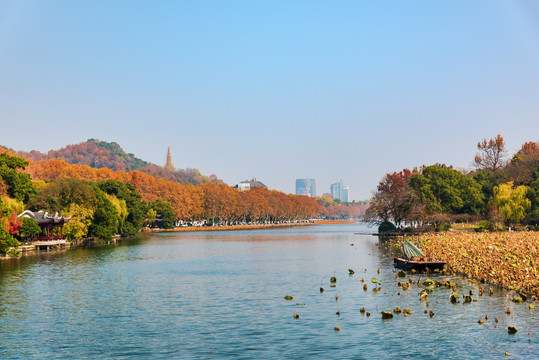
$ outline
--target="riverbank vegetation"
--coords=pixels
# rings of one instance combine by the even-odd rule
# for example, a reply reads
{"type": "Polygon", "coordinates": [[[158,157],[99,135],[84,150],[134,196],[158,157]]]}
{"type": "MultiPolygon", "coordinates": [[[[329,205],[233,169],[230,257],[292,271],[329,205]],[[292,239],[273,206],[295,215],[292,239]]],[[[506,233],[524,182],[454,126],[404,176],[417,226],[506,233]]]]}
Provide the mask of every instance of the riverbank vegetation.
{"type": "Polygon", "coordinates": [[[315,200],[306,196],[288,195],[281,192],[262,188],[240,191],[219,181],[198,184],[182,183],[153,176],[141,171],[116,171],[106,168],[93,168],[87,165],[72,165],[60,159],[46,159],[38,161],[26,160],[10,150],[0,147],[0,252],[5,253],[18,244],[18,240],[28,240],[37,235],[27,226],[20,232],[23,222],[16,216],[26,209],[34,211],[43,210],[53,214],[57,212],[72,219],[63,227],[63,235],[71,240],[92,237],[108,240],[116,234],[133,235],[144,227],[172,228],[179,223],[187,225],[192,223],[213,225],[277,223],[305,221],[320,214],[321,206],[315,200]]]}
{"type": "Polygon", "coordinates": [[[368,202],[362,201],[343,202],[338,199],[333,199],[330,194],[325,194],[314,199],[322,206],[319,216],[324,219],[329,220],[335,220],[348,221],[351,219],[359,219],[363,217],[366,210],[369,206],[368,202]]]}
{"type": "Polygon", "coordinates": [[[476,222],[483,221],[481,228],[491,230],[513,227],[519,224],[534,228],[539,224],[539,142],[526,142],[508,161],[506,157],[507,151],[503,137],[499,135],[493,139],[480,141],[477,145],[478,151],[474,159],[474,171],[467,171],[443,164],[435,164],[386,174],[379,183],[372,197],[367,214],[369,221],[381,222],[392,222],[400,229],[420,227],[426,230],[447,230],[453,222],[476,222]]]}
{"type": "Polygon", "coordinates": [[[485,233],[454,232],[452,233],[430,233],[420,237],[421,245],[424,251],[435,258],[442,259],[447,262],[446,269],[452,272],[485,282],[492,283],[506,288],[524,292],[539,297],[539,241],[535,232],[507,232],[485,233]]]}
{"type": "Polygon", "coordinates": [[[527,142],[521,146],[520,150],[507,160],[504,139],[499,135],[493,139],[480,141],[477,145],[478,152],[473,161],[475,169],[471,171],[459,170],[447,165],[438,164],[386,174],[379,183],[367,211],[369,220],[380,223],[379,232],[404,233],[427,232],[419,237],[423,250],[431,257],[446,261],[449,271],[482,281],[494,283],[506,288],[518,290],[539,296],[539,239],[534,231],[503,231],[508,230],[539,230],[539,143],[527,142]]]}

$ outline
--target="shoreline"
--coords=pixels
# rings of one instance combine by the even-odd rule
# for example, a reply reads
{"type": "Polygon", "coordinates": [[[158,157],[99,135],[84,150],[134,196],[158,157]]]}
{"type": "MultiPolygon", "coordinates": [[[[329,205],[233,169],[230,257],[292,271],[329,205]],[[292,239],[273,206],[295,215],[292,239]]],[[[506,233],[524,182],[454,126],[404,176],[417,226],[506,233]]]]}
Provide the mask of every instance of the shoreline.
{"type": "Polygon", "coordinates": [[[272,224],[243,225],[212,226],[188,227],[177,227],[170,229],[162,229],[157,228],[155,229],[145,228],[140,232],[145,233],[174,232],[194,232],[217,231],[226,231],[249,230],[274,229],[281,228],[286,228],[306,226],[315,225],[320,225],[320,223],[312,222],[308,223],[294,223],[272,224]]]}
{"type": "MultiPolygon", "coordinates": [[[[101,241],[96,238],[87,238],[76,240],[70,242],[66,240],[56,241],[51,241],[45,244],[39,242],[24,244],[16,248],[19,252],[19,256],[15,257],[11,257],[7,255],[0,255],[0,262],[5,261],[15,261],[23,257],[36,256],[48,253],[58,253],[72,248],[101,246],[115,244],[119,241],[134,237],[122,237],[116,234],[111,241],[101,241]]],[[[304,226],[353,223],[353,222],[319,221],[321,222],[295,223],[269,224],[245,225],[215,226],[191,227],[178,227],[171,229],[152,229],[144,228],[137,234],[143,234],[167,232],[203,232],[226,231],[239,231],[280,229],[285,228],[300,227],[304,226]]]]}

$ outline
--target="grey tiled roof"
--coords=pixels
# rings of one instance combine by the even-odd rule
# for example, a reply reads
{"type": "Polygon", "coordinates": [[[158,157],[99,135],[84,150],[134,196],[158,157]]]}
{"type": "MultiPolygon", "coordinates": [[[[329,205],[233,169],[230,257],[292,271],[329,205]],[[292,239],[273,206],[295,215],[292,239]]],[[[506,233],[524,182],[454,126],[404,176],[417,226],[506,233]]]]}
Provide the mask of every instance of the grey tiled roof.
{"type": "Polygon", "coordinates": [[[24,212],[18,215],[19,218],[24,217],[30,218],[34,220],[39,224],[54,223],[56,224],[61,223],[67,223],[72,217],[65,217],[56,213],[52,215],[47,212],[42,211],[34,212],[26,210],[24,212]]]}

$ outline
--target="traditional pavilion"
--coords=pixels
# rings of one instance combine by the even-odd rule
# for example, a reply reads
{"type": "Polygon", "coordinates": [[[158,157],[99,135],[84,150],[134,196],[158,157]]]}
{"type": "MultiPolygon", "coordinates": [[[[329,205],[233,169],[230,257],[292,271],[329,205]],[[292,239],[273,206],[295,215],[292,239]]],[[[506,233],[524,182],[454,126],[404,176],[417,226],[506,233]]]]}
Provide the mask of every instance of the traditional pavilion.
{"type": "Polygon", "coordinates": [[[65,223],[69,222],[72,217],[66,217],[62,216],[57,213],[51,215],[46,212],[42,211],[34,212],[26,210],[17,217],[21,218],[26,217],[34,220],[41,229],[42,233],[37,238],[38,241],[42,241],[59,240],[63,239],[62,229],[65,223]]]}

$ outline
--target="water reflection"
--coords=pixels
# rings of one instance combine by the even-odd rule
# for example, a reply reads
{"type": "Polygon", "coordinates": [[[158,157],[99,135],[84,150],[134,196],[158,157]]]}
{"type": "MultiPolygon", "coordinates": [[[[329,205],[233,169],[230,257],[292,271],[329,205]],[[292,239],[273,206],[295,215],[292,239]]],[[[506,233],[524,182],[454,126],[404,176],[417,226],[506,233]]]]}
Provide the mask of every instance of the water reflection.
{"type": "MultiPolygon", "coordinates": [[[[513,305],[498,288],[492,296],[476,297],[479,302],[468,304],[451,304],[448,299],[450,291],[444,288],[432,290],[428,308],[436,313],[432,318],[422,312],[428,307],[419,300],[417,282],[407,292],[397,287],[391,253],[376,236],[356,234],[370,231],[364,227],[347,225],[301,228],[296,230],[153,234],[121,242],[115,246],[69,250],[61,254],[51,253],[0,266],[0,358],[186,358],[376,358],[467,359],[504,358],[505,350],[517,358],[532,358],[539,353],[538,324],[535,314],[524,305],[513,305]],[[392,321],[381,321],[380,310],[391,310],[397,306],[412,308],[412,316],[397,315],[392,321]],[[372,291],[371,277],[375,277],[382,283],[380,291],[372,291]],[[520,329],[516,336],[506,334],[509,324],[520,329]],[[336,287],[331,289],[329,279],[332,275],[337,277],[336,287]],[[476,321],[488,314],[490,319],[481,326],[476,321]],[[369,318],[358,311],[363,306],[372,314],[369,318]],[[287,293],[295,297],[291,302],[282,299],[287,293]],[[509,306],[515,307],[510,316],[503,312],[509,306]],[[339,334],[333,331],[334,326],[341,326],[339,334]],[[363,291],[362,277],[369,288],[363,291]],[[294,313],[300,313],[300,319],[292,318],[294,313]],[[497,315],[500,322],[496,325],[493,320],[497,315]],[[349,276],[348,268],[357,272],[349,276]],[[327,290],[320,294],[320,285],[327,290]]],[[[461,293],[474,289],[476,294],[479,285],[451,276],[461,293]]],[[[432,275],[433,279],[444,279],[443,275],[432,275]]]]}

